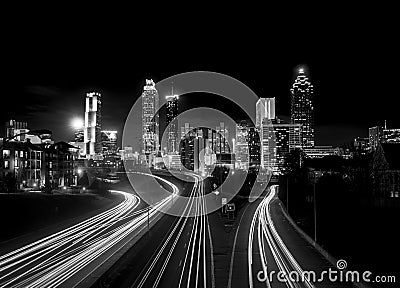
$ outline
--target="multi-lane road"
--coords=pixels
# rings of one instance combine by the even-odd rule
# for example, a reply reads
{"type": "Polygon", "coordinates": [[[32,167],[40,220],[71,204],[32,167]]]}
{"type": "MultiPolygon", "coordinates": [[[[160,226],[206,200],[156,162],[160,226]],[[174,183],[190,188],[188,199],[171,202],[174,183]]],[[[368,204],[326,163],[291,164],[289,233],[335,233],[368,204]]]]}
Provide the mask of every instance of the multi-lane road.
{"type": "MultiPolygon", "coordinates": [[[[153,177],[169,186],[172,193],[150,207],[135,194],[116,190],[111,191],[123,195],[124,199],[120,204],[100,214],[68,228],[0,256],[0,287],[87,287],[91,286],[126,287],[216,287],[216,278],[222,275],[215,275],[213,239],[204,198],[205,190],[203,178],[195,173],[186,173],[186,177],[191,177],[195,180],[184,193],[174,184],[158,176],[147,174],[146,177],[153,177]],[[166,215],[159,212],[160,208],[181,204],[182,217],[166,215]],[[177,193],[189,200],[178,203],[179,199],[174,200],[177,193]]],[[[246,205],[238,219],[233,243],[227,241],[226,245],[232,248],[229,263],[223,273],[229,274],[228,281],[224,287],[319,287],[313,281],[306,279],[301,281],[286,278],[285,281],[279,281],[278,275],[304,275],[305,270],[318,272],[329,267],[329,263],[311,246],[304,240],[283,215],[277,196],[278,186],[272,185],[257,200],[246,205]]],[[[333,283],[324,283],[324,287],[335,287],[333,283]]]]}
{"type": "Polygon", "coordinates": [[[124,195],[124,201],[111,209],[68,228],[0,256],[0,287],[74,287],[91,274],[122,248],[129,241],[140,233],[148,224],[149,220],[157,216],[159,210],[162,206],[171,205],[171,200],[178,192],[178,188],[169,181],[160,178],[158,179],[171,187],[173,193],[169,196],[150,207],[144,204],[136,195],[122,191],[112,190],[111,192],[124,195]]]}
{"type": "Polygon", "coordinates": [[[152,229],[150,239],[142,239],[144,247],[151,250],[134,253],[132,257],[124,260],[126,262],[135,263],[130,270],[120,271],[111,270],[105,274],[122,274],[121,278],[107,283],[107,279],[113,278],[113,275],[108,275],[104,281],[100,281],[97,286],[139,287],[215,287],[215,282],[213,252],[211,235],[205,203],[203,196],[205,192],[204,183],[199,175],[190,172],[187,176],[194,178],[194,182],[190,189],[185,196],[190,200],[182,202],[186,204],[182,208],[182,217],[169,216],[161,221],[157,229],[152,229]]]}

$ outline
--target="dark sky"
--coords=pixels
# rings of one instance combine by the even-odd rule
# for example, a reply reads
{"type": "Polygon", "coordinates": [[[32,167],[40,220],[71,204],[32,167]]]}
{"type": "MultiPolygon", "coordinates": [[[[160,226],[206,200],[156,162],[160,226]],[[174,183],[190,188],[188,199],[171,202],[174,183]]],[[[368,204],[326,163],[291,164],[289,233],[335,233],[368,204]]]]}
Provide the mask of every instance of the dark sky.
{"type": "MultiPolygon", "coordinates": [[[[289,91],[297,66],[305,65],[315,89],[315,115],[317,144],[341,144],[349,141],[356,136],[367,136],[367,127],[383,123],[386,118],[390,127],[400,127],[398,112],[399,47],[397,34],[390,30],[390,26],[377,26],[373,23],[319,31],[316,26],[293,26],[285,33],[277,33],[277,38],[272,38],[268,29],[258,25],[256,29],[234,27],[218,24],[217,28],[199,25],[189,31],[174,27],[162,32],[159,28],[151,32],[147,26],[136,24],[123,29],[98,27],[96,23],[88,30],[66,25],[56,29],[47,29],[48,25],[42,23],[41,26],[8,31],[4,37],[1,67],[3,82],[0,122],[3,123],[10,118],[28,121],[30,129],[45,128],[52,130],[55,140],[71,140],[73,133],[69,120],[77,116],[83,117],[85,91],[94,90],[102,91],[103,96],[103,128],[122,131],[123,124],[131,106],[140,94],[145,78],[153,78],[156,82],[178,73],[199,70],[207,70],[226,74],[246,83],[259,97],[276,97],[278,115],[289,115],[289,91]]],[[[185,103],[185,107],[206,103],[185,103]]]]}

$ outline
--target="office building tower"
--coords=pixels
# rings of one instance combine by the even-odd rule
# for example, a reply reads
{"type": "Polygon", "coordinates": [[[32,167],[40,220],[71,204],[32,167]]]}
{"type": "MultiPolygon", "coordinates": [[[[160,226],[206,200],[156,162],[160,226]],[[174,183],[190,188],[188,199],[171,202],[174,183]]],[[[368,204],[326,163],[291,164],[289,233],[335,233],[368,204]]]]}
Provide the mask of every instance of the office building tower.
{"type": "Polygon", "coordinates": [[[101,143],[101,104],[102,106],[101,98],[101,94],[98,92],[91,92],[86,94],[85,112],[84,133],[84,142],[85,144],[84,149],[84,153],[87,158],[92,158],[97,154],[101,153],[102,148],[101,143]]]}
{"type": "Polygon", "coordinates": [[[261,141],[260,136],[256,127],[249,127],[248,130],[248,138],[249,158],[249,169],[255,170],[259,169],[261,161],[261,141]]]}
{"type": "Polygon", "coordinates": [[[167,153],[169,154],[177,152],[178,146],[179,145],[178,140],[178,121],[176,117],[178,116],[178,102],[179,96],[173,94],[171,95],[166,96],[167,103],[166,104],[166,115],[167,137],[167,153]]]}
{"type": "Polygon", "coordinates": [[[118,133],[117,131],[107,130],[103,130],[101,131],[101,135],[102,151],[103,155],[116,154],[117,152],[117,147],[118,133]]]}
{"type": "Polygon", "coordinates": [[[217,154],[226,154],[231,153],[231,147],[229,144],[229,134],[228,127],[224,125],[226,124],[224,122],[220,122],[220,125],[216,127],[216,129],[211,137],[213,142],[213,151],[217,154]]]}
{"type": "Polygon", "coordinates": [[[313,147],[315,143],[314,124],[314,112],[313,99],[314,93],[313,86],[308,78],[305,73],[303,68],[298,69],[298,74],[290,90],[291,94],[291,124],[300,124],[302,127],[302,143],[303,147],[313,147]]]}
{"type": "Polygon", "coordinates": [[[159,96],[157,91],[153,80],[146,80],[146,84],[143,89],[142,96],[141,94],[142,102],[142,154],[146,155],[146,157],[148,164],[153,165],[153,161],[157,155],[159,151],[160,144],[159,143],[159,115],[158,111],[159,107],[159,96]]]}
{"type": "Polygon", "coordinates": [[[379,142],[382,140],[383,136],[383,127],[381,126],[377,126],[369,128],[369,145],[373,151],[374,150],[377,148],[379,142]]]}
{"type": "Polygon", "coordinates": [[[293,150],[302,148],[301,137],[302,139],[301,128],[301,124],[291,124],[285,123],[276,117],[270,124],[263,124],[261,132],[262,138],[262,145],[261,166],[266,169],[276,174],[280,174],[283,172],[285,160],[288,154],[293,150]]]}
{"type": "Polygon", "coordinates": [[[275,98],[261,98],[257,101],[256,106],[256,128],[260,128],[263,123],[266,119],[270,120],[275,119],[275,98]]]}
{"type": "Polygon", "coordinates": [[[238,169],[246,170],[247,171],[249,167],[249,144],[248,146],[249,138],[249,130],[247,122],[243,121],[236,125],[235,149],[234,154],[235,152],[235,168],[238,169]]]}

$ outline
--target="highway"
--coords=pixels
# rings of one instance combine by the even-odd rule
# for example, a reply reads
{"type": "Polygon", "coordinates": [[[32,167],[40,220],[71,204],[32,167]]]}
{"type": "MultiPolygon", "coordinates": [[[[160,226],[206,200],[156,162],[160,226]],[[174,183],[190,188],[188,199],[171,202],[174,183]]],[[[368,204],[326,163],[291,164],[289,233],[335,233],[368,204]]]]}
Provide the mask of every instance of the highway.
{"type": "Polygon", "coordinates": [[[0,256],[0,287],[75,287],[122,248],[129,240],[136,236],[147,227],[148,221],[154,218],[160,213],[156,210],[166,205],[171,205],[171,200],[179,191],[175,185],[157,176],[149,175],[163,181],[172,188],[173,193],[169,196],[149,207],[135,195],[124,191],[110,190],[114,193],[121,193],[124,197],[124,201],[112,208],[102,213],[63,230],[0,256]]]}
{"type": "MultiPolygon", "coordinates": [[[[267,197],[262,200],[258,206],[252,220],[248,236],[248,275],[249,287],[255,287],[254,282],[264,282],[269,288],[273,279],[268,272],[270,272],[269,265],[268,254],[272,255],[274,263],[278,267],[280,274],[289,276],[292,271],[296,272],[292,274],[303,275],[304,271],[283,242],[276,229],[270,213],[270,208],[271,200],[276,196],[277,190],[277,186],[270,186],[270,191],[267,197]],[[256,250],[256,259],[253,258],[253,254],[256,250]],[[254,249],[254,245],[257,245],[257,250],[254,249]]],[[[315,287],[306,277],[302,282],[295,278],[285,277],[285,284],[291,288],[305,287],[310,288],[315,287]]]]}
{"type": "Polygon", "coordinates": [[[193,187],[189,195],[190,199],[182,212],[183,217],[174,217],[171,227],[166,235],[159,235],[162,240],[146,263],[142,263],[140,259],[136,259],[137,263],[143,268],[127,287],[215,287],[211,233],[206,213],[205,202],[201,196],[204,195],[204,184],[201,177],[196,174],[189,173],[195,180],[193,187]],[[194,217],[186,217],[190,211],[194,211],[194,217]]]}
{"type": "Polygon", "coordinates": [[[330,269],[337,269],[329,262],[297,232],[284,215],[281,204],[277,197],[278,185],[271,185],[260,198],[247,206],[240,218],[231,256],[228,284],[228,288],[237,287],[265,287],[282,288],[287,287],[291,288],[306,287],[354,287],[353,283],[337,283],[329,281],[328,277],[319,277],[330,269]]]}

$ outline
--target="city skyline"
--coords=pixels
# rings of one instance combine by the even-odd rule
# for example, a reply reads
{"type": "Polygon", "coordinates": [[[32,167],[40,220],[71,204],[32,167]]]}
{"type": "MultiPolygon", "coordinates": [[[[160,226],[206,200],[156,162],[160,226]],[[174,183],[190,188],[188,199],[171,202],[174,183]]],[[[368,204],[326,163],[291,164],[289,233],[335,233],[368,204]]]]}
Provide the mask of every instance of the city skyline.
{"type": "MultiPolygon", "coordinates": [[[[298,62],[285,67],[285,71],[279,69],[273,78],[282,77],[278,82],[268,85],[268,89],[260,88],[261,81],[251,81],[248,76],[239,78],[261,97],[275,97],[277,108],[276,115],[290,117],[290,94],[289,90],[299,63],[306,63],[302,65],[308,70],[318,95],[315,100],[316,111],[315,116],[316,143],[337,145],[351,141],[356,136],[367,136],[366,130],[370,127],[388,120],[388,126],[394,127],[400,126],[396,117],[393,105],[387,105],[388,109],[380,109],[385,102],[390,103],[389,99],[384,100],[387,94],[380,96],[381,101],[372,105],[364,96],[372,93],[365,94],[360,89],[359,96],[341,95],[341,93],[349,93],[354,87],[349,89],[349,84],[338,94],[334,95],[326,88],[330,85],[337,86],[337,81],[325,79],[333,74],[327,70],[314,69],[314,63],[298,62]],[[353,109],[354,105],[361,101],[363,109],[353,109]],[[340,117],[335,117],[335,111],[341,111],[340,117]],[[267,92],[279,89],[279,93],[267,92]]],[[[80,84],[84,79],[73,85],[65,83],[48,85],[41,85],[40,80],[34,85],[22,85],[8,92],[21,94],[22,99],[31,105],[18,109],[12,97],[6,101],[10,102],[10,109],[1,116],[3,122],[12,119],[29,122],[32,128],[40,128],[50,125],[49,129],[53,131],[55,139],[67,139],[73,132],[68,126],[70,118],[82,115],[84,108],[81,102],[81,95],[91,90],[101,91],[104,97],[103,118],[107,129],[122,131],[123,123],[129,110],[129,103],[134,103],[135,98],[140,96],[140,87],[147,75],[152,74],[138,71],[135,76],[138,81],[130,81],[129,86],[122,82],[121,88],[116,86],[116,82],[105,82],[101,84],[90,85],[94,89],[87,89],[85,84],[80,84]],[[56,119],[50,123],[44,120],[47,115],[57,115],[56,119]],[[64,104],[56,101],[60,98],[69,99],[64,104]],[[118,115],[114,115],[113,111],[119,111],[118,115]]],[[[188,95],[181,95],[181,106],[182,110],[194,103],[185,103],[188,95]]],[[[160,73],[153,79],[157,81],[170,75],[170,73],[160,73]]],[[[88,83],[94,82],[92,78],[88,77],[88,83]]],[[[227,74],[234,76],[235,72],[227,74]]],[[[23,77],[20,82],[25,82],[23,77]]]]}

